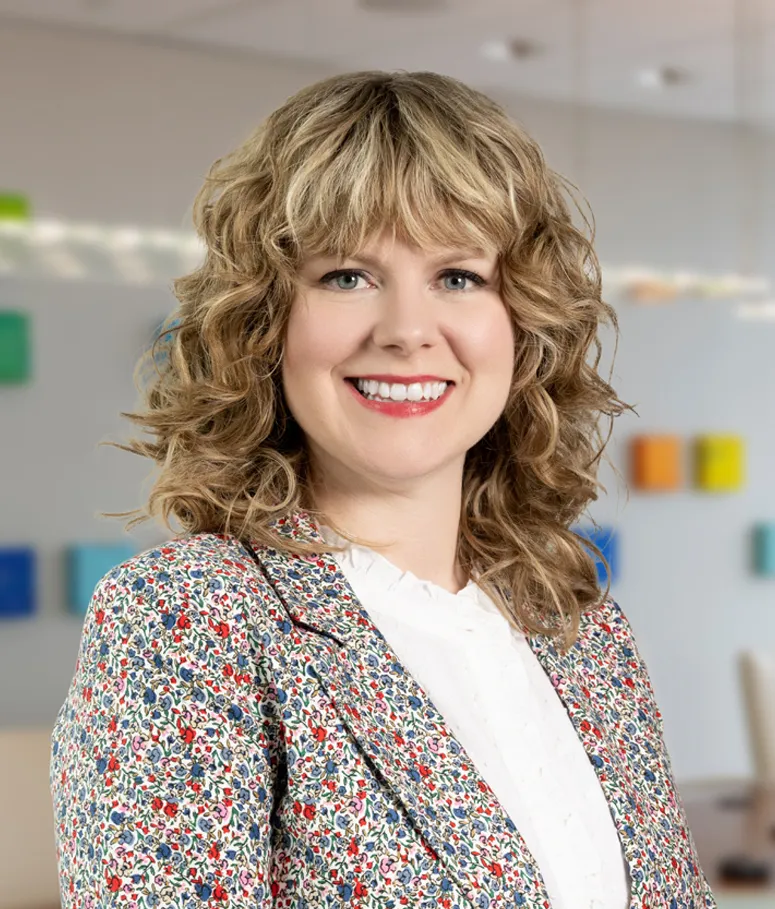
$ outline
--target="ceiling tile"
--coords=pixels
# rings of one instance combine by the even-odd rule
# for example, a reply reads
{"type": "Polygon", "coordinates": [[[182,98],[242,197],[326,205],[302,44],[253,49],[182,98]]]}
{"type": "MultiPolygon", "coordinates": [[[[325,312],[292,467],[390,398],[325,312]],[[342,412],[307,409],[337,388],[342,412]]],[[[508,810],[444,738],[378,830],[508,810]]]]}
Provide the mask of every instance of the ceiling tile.
{"type": "MultiPolygon", "coordinates": [[[[246,0],[0,0],[0,14],[12,15],[38,21],[56,22],[89,27],[115,28],[120,31],[151,31],[157,28],[164,28],[171,22],[206,14],[224,13],[239,4],[243,6],[246,0]]],[[[254,6],[281,0],[247,0],[254,6]]]]}
{"type": "Polygon", "coordinates": [[[479,0],[448,0],[439,11],[414,14],[365,11],[356,0],[0,0],[0,14],[126,33],[141,34],[224,49],[233,48],[329,65],[341,69],[432,69],[474,84],[542,97],[586,100],[602,105],[683,116],[727,118],[735,116],[733,17],[737,2],[751,24],[750,44],[745,48],[747,86],[746,112],[775,124],[775,0],[479,0]],[[666,66],[685,68],[692,78],[685,84],[667,91],[646,91],[636,81],[639,68],[666,66]],[[543,49],[543,53],[522,61],[489,59],[480,52],[486,43],[505,38],[526,38],[543,49]],[[579,43],[585,37],[583,74],[577,70],[579,43]]]}

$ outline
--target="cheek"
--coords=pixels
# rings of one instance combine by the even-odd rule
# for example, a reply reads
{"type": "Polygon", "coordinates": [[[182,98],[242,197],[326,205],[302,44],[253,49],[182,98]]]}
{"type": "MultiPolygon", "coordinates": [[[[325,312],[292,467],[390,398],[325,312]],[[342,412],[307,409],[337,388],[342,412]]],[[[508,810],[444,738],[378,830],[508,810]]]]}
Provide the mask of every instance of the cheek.
{"type": "Polygon", "coordinates": [[[514,348],[515,344],[514,328],[509,314],[505,308],[499,307],[491,313],[487,319],[481,319],[470,325],[465,335],[465,348],[467,356],[480,375],[491,375],[495,378],[508,376],[510,378],[513,371],[515,356],[514,348]]]}
{"type": "Polygon", "coordinates": [[[286,335],[284,369],[288,380],[294,382],[321,371],[328,371],[337,361],[342,344],[341,334],[336,331],[335,320],[325,318],[325,313],[318,308],[300,302],[292,308],[286,335]]]}
{"type": "Polygon", "coordinates": [[[330,400],[335,391],[331,377],[351,355],[358,342],[353,337],[352,329],[331,307],[298,301],[292,309],[287,328],[284,355],[282,366],[282,378],[286,399],[297,420],[299,410],[315,412],[330,405],[330,400]]]}
{"type": "Polygon", "coordinates": [[[308,307],[303,304],[294,303],[287,328],[285,348],[285,359],[287,371],[295,373],[301,370],[315,352],[315,333],[312,324],[312,318],[308,307]]]}

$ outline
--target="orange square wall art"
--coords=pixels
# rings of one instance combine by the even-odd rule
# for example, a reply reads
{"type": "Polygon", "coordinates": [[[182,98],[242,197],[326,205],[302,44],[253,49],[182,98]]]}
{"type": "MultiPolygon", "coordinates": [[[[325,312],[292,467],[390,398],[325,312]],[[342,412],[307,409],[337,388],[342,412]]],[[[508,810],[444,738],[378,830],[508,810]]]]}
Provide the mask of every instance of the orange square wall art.
{"type": "Polygon", "coordinates": [[[673,491],[681,488],[683,482],[681,461],[682,441],[678,435],[642,435],[633,438],[631,444],[631,480],[633,488],[646,492],[660,492],[673,491]]]}

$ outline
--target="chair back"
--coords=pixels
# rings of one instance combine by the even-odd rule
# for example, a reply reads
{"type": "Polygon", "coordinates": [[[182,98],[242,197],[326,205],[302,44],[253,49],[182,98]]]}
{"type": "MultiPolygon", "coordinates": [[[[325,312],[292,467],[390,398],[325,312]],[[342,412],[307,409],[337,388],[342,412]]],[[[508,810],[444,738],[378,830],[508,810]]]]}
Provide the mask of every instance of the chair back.
{"type": "Polygon", "coordinates": [[[775,655],[758,651],[748,650],[740,653],[738,665],[750,745],[755,775],[758,782],[765,783],[775,783],[775,655]]]}

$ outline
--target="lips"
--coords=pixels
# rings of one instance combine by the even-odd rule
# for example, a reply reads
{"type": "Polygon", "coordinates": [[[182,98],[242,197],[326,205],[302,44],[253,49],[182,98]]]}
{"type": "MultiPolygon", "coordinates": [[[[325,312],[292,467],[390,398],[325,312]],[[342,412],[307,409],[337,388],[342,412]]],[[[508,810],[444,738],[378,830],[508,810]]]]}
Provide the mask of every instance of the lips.
{"type": "Polygon", "coordinates": [[[370,377],[348,377],[345,381],[356,389],[361,394],[366,394],[358,384],[368,382],[377,382],[391,386],[395,384],[402,385],[407,389],[413,385],[419,385],[423,386],[434,385],[444,385],[448,388],[454,386],[454,382],[440,379],[434,380],[426,380],[422,382],[395,381],[389,382],[386,380],[380,380],[370,377]]]}
{"type": "MultiPolygon", "coordinates": [[[[445,386],[443,392],[438,398],[414,400],[407,399],[399,401],[368,396],[357,387],[359,383],[355,380],[350,380],[345,382],[350,386],[352,395],[362,406],[378,414],[391,418],[400,419],[420,417],[432,413],[442,406],[453,392],[454,383],[438,383],[445,386]]],[[[368,384],[372,387],[378,384],[377,380],[373,380],[368,384]]]]}
{"type": "Polygon", "coordinates": [[[423,384],[435,382],[445,382],[450,385],[455,385],[454,381],[441,376],[425,374],[410,376],[400,376],[385,374],[363,374],[361,375],[347,377],[347,381],[354,382],[358,380],[370,380],[392,384],[398,384],[409,385],[418,383],[423,384]]]}

